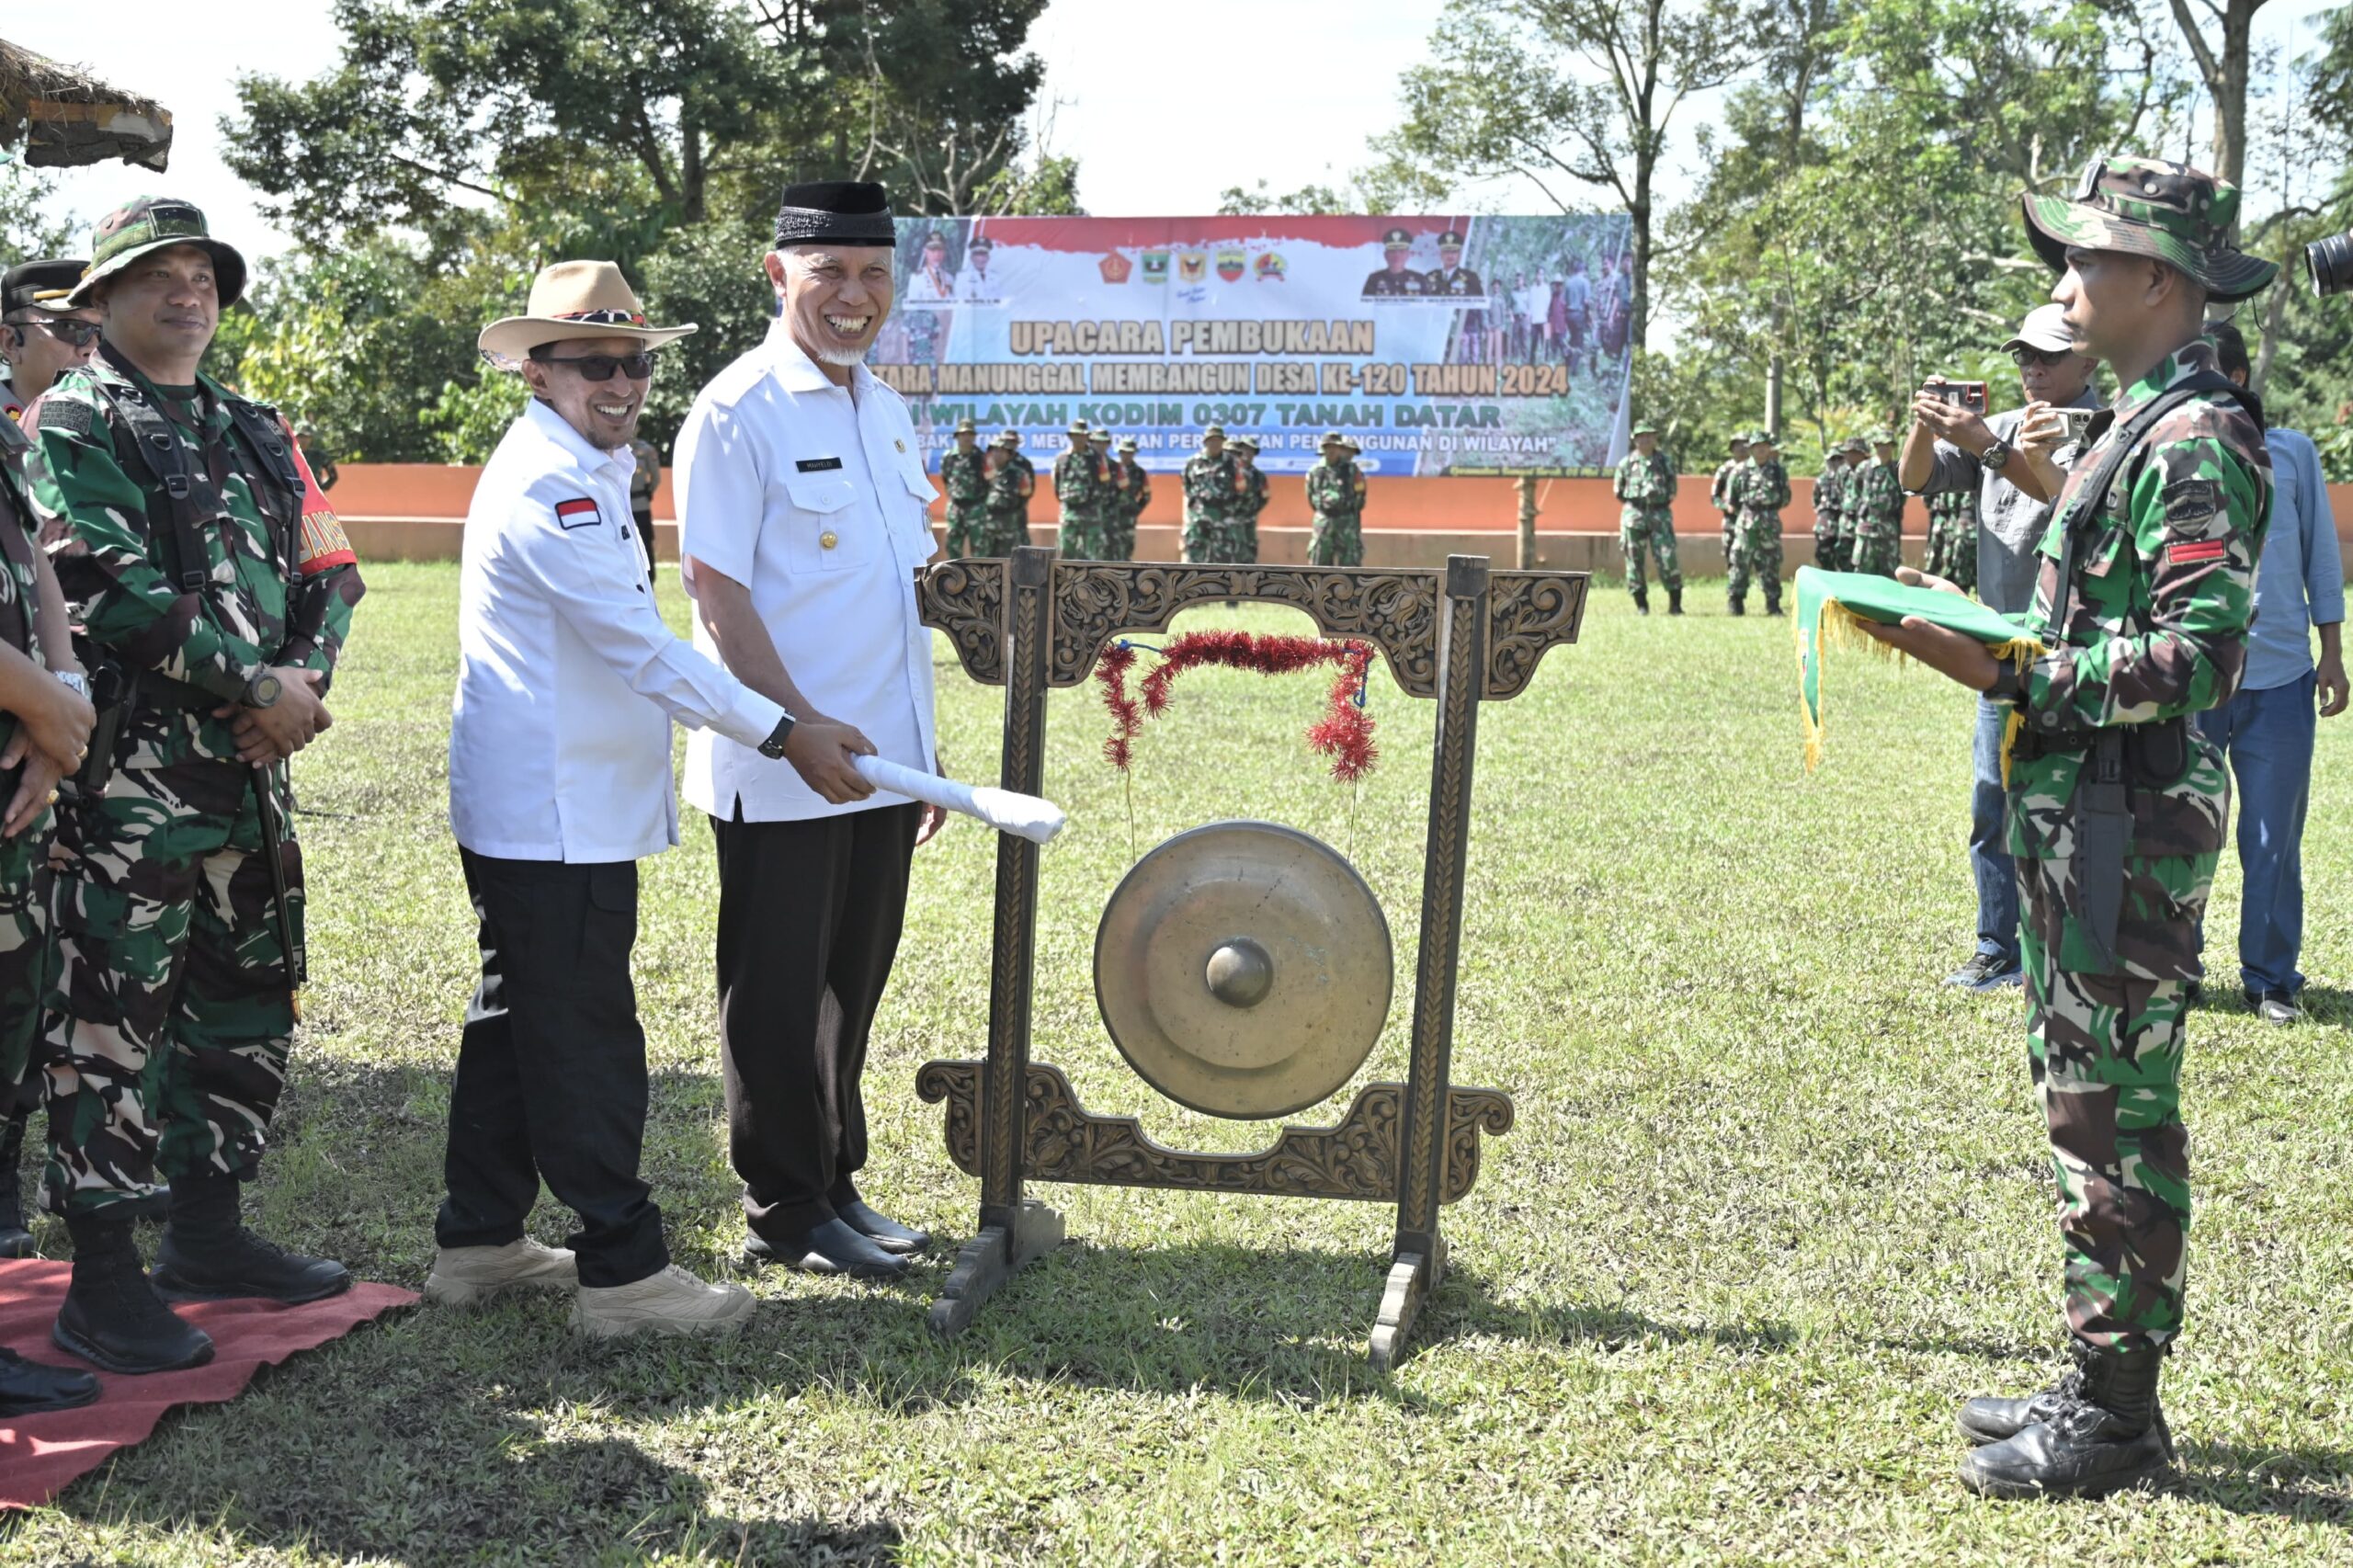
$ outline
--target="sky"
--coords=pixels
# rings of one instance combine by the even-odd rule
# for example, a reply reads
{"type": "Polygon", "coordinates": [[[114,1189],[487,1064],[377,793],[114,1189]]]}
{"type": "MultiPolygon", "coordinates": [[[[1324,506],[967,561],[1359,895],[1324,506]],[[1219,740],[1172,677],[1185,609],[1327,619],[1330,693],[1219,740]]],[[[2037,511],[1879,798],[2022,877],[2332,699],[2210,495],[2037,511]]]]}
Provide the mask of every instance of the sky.
{"type": "MultiPolygon", "coordinates": [[[[1343,185],[1395,113],[1397,73],[1418,58],[1440,7],[1437,0],[1350,0],[1344,11],[1287,0],[1189,0],[1179,13],[1136,7],[1131,0],[1055,0],[1033,32],[1033,45],[1047,63],[1048,145],[1081,159],[1079,199],[1089,211],[1113,217],[1212,212],[1224,187],[1265,183],[1277,195],[1310,183],[1343,185]]],[[[101,7],[9,6],[1,25],[11,42],[87,65],[103,77],[162,99],[176,114],[176,145],[168,175],[113,165],[64,172],[59,203],[86,222],[142,191],[170,192],[206,210],[216,233],[258,256],[279,251],[290,242],[259,217],[250,191],[221,162],[217,119],[235,107],[234,76],[252,68],[300,79],[333,66],[340,43],[326,0],[244,0],[234,26],[188,27],[185,0],[110,0],[101,7]]],[[[2271,0],[2257,16],[2257,40],[2292,44],[2331,0],[2271,0]]],[[[1508,183],[1468,194],[1472,205],[1502,211],[1550,211],[1539,192],[1508,183]]],[[[1676,146],[1688,161],[1691,130],[1710,106],[1687,109],[1676,146]]],[[[1661,182],[1663,198],[1679,200],[1688,181],[1678,176],[1661,182]]]]}

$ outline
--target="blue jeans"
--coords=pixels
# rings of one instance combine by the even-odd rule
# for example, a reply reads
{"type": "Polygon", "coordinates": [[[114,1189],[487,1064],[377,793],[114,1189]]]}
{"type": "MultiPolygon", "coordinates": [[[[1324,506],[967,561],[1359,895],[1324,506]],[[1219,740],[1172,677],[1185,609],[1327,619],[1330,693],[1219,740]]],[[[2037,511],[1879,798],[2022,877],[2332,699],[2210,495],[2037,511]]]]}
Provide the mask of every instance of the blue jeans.
{"type": "Polygon", "coordinates": [[[2302,840],[2307,813],[2316,731],[2315,675],[2311,672],[2285,685],[2260,690],[2243,690],[2226,704],[2195,716],[2201,732],[2225,751],[2240,796],[2235,838],[2244,878],[2239,954],[2243,988],[2251,993],[2282,992],[2293,997],[2305,982],[2298,969],[2302,930],[2302,840]]]}
{"type": "Polygon", "coordinates": [[[1972,747],[1973,780],[1970,847],[1978,896],[1978,953],[2001,957],[2005,972],[2019,968],[2019,894],[2012,858],[2006,851],[2006,795],[2001,770],[2001,746],[2010,704],[1980,699],[1972,747]]]}

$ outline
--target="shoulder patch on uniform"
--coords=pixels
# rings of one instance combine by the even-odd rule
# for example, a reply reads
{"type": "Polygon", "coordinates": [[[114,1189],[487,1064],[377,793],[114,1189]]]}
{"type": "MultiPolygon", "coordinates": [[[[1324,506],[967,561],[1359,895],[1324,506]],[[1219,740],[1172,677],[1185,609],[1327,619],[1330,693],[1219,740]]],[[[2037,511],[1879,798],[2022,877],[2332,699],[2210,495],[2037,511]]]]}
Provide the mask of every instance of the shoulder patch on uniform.
{"type": "Polygon", "coordinates": [[[79,397],[53,397],[45,395],[39,402],[37,428],[58,428],[75,435],[85,436],[91,434],[97,415],[94,404],[79,397]]]}
{"type": "Polygon", "coordinates": [[[576,497],[556,502],[553,513],[561,528],[569,530],[580,528],[596,526],[601,519],[597,502],[585,497],[576,497]]]}
{"type": "Polygon", "coordinates": [[[2178,536],[2188,537],[2203,533],[2213,517],[2224,506],[2224,494],[2220,480],[2205,477],[2177,479],[2165,485],[2160,497],[2168,531],[2178,536]]]}
{"type": "Polygon", "coordinates": [[[301,576],[315,576],[339,566],[357,564],[357,555],[335,511],[324,508],[306,512],[301,520],[301,534],[298,570],[301,576]]]}

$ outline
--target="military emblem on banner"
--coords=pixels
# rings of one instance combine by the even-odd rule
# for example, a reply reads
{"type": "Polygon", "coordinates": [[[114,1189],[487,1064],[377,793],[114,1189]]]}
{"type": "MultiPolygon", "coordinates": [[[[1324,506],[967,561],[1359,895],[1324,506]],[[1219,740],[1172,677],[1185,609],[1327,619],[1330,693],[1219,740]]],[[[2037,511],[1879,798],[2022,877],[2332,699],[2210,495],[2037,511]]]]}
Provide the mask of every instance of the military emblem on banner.
{"type": "Polygon", "coordinates": [[[1110,252],[1101,257],[1098,266],[1104,282],[1108,284],[1124,284],[1129,280],[1133,264],[1123,253],[1110,252]]]}
{"type": "Polygon", "coordinates": [[[1204,252],[1184,252],[1177,256],[1178,276],[1181,283],[1197,283],[1204,280],[1206,274],[1207,257],[1204,252]]]}
{"type": "Polygon", "coordinates": [[[1171,253],[1165,249],[1145,250],[1142,257],[1142,279],[1148,284],[1159,284],[1167,281],[1171,253]]]}
{"type": "Polygon", "coordinates": [[[1224,248],[1218,252],[1216,261],[1217,273],[1222,279],[1228,282],[1237,281],[1244,276],[1247,263],[1245,253],[1238,248],[1224,248]]]}
{"type": "Polygon", "coordinates": [[[1262,282],[1282,282],[1286,278],[1287,263],[1279,252],[1268,251],[1260,255],[1254,263],[1256,278],[1262,282]]]}

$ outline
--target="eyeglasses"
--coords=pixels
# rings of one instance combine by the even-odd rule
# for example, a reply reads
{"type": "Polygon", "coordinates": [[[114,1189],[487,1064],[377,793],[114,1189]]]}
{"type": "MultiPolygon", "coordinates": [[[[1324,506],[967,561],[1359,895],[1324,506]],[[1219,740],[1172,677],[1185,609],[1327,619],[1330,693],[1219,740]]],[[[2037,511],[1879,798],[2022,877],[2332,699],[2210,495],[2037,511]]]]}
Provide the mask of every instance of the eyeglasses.
{"type": "Polygon", "coordinates": [[[620,357],[599,354],[568,357],[533,353],[529,358],[541,364],[565,366],[588,382],[608,381],[618,370],[631,380],[649,380],[653,369],[653,355],[648,351],[620,357]]]}
{"type": "Polygon", "coordinates": [[[2047,368],[2059,365],[2071,357],[2073,350],[2045,350],[2021,346],[2009,350],[2014,365],[2023,368],[2030,363],[2047,368]]]}
{"type": "Polygon", "coordinates": [[[101,329],[97,324],[75,320],[54,320],[33,317],[10,321],[4,324],[16,328],[39,327],[54,339],[77,350],[89,347],[97,340],[101,329]]]}

